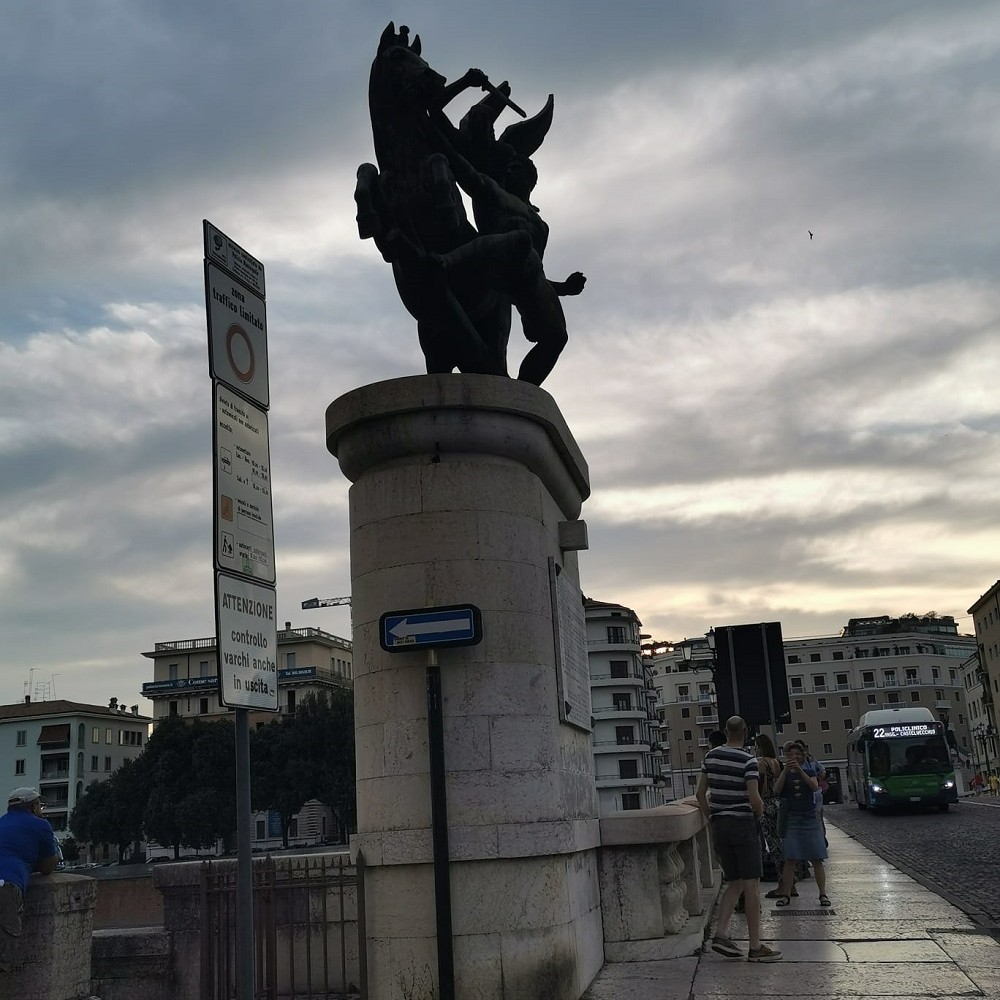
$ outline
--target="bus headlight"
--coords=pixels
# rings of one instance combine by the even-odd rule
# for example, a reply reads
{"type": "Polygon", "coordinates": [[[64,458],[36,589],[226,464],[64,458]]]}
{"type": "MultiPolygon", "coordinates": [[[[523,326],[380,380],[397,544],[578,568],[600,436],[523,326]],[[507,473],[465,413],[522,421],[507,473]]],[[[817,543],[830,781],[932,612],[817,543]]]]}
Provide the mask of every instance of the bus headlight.
{"type": "Polygon", "coordinates": [[[945,780],[943,784],[943,788],[947,789],[951,789],[955,787],[955,781],[948,779],[950,780],[945,780]]]}
{"type": "Polygon", "coordinates": [[[870,788],[871,792],[875,794],[879,794],[883,793],[884,789],[880,784],[876,783],[871,783],[870,788]]]}

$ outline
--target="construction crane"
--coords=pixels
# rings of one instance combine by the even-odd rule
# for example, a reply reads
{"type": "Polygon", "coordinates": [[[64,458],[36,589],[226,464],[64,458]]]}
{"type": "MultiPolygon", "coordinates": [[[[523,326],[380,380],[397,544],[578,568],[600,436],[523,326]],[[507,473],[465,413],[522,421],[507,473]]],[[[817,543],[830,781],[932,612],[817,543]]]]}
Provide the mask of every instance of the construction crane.
{"type": "Polygon", "coordinates": [[[315,597],[302,602],[301,607],[303,610],[351,604],[351,595],[339,597],[323,599],[315,597]]]}

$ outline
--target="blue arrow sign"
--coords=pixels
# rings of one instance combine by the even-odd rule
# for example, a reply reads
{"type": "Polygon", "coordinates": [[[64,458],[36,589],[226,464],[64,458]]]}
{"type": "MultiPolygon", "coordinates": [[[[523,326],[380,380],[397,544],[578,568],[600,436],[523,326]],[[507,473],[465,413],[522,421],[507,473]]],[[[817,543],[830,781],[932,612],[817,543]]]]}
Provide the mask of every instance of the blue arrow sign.
{"type": "Polygon", "coordinates": [[[471,604],[388,612],[380,617],[380,643],[383,649],[390,652],[410,651],[420,648],[433,648],[474,645],[482,642],[482,622],[480,610],[471,604]]]}

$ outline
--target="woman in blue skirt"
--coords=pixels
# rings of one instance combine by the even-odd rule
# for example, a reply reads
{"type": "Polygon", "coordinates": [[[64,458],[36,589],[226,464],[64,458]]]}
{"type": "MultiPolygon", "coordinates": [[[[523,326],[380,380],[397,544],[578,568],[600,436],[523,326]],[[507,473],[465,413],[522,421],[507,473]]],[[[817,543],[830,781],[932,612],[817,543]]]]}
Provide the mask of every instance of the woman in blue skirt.
{"type": "Polygon", "coordinates": [[[795,868],[798,861],[808,861],[812,864],[819,893],[819,904],[824,907],[832,906],[826,891],[826,879],[824,862],[827,857],[827,850],[818,811],[815,806],[814,795],[819,786],[817,780],[803,770],[804,749],[799,743],[790,741],[783,746],[785,765],[775,784],[775,794],[780,798],[787,817],[787,824],[783,837],[784,864],[776,900],[776,907],[789,906],[794,879],[795,868]]]}

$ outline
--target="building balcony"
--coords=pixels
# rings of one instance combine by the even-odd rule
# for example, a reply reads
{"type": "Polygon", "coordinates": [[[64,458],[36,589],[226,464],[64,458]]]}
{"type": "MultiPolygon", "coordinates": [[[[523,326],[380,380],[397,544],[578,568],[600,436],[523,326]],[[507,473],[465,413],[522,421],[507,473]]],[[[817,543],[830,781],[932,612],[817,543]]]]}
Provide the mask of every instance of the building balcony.
{"type": "Polygon", "coordinates": [[[851,685],[848,683],[837,683],[835,687],[836,691],[847,691],[851,689],[851,685]]]}
{"type": "Polygon", "coordinates": [[[610,687],[645,688],[645,681],[643,677],[632,674],[625,676],[616,676],[609,673],[591,674],[590,681],[592,687],[610,687]]]}
{"type": "Polygon", "coordinates": [[[645,776],[624,778],[616,774],[612,775],[597,775],[595,779],[597,788],[631,787],[650,786],[653,784],[653,778],[649,776],[645,776]]]}
{"type": "Polygon", "coordinates": [[[69,778],[69,768],[59,768],[57,769],[43,769],[40,776],[40,781],[44,782],[55,781],[67,782],[69,778]]]}
{"type": "Polygon", "coordinates": [[[714,712],[709,715],[700,716],[694,721],[699,725],[718,725],[719,721],[717,712],[714,712]]]}
{"type": "Polygon", "coordinates": [[[594,708],[593,713],[595,719],[604,719],[611,720],[615,719],[632,720],[646,716],[645,709],[637,707],[607,707],[605,708],[594,708]]]}
{"type": "Polygon", "coordinates": [[[939,710],[945,710],[953,708],[953,703],[948,700],[936,700],[935,703],[935,708],[939,710]]]}
{"type": "Polygon", "coordinates": [[[623,753],[628,754],[643,753],[652,752],[652,745],[644,741],[640,741],[632,743],[620,743],[616,741],[594,741],[593,748],[595,754],[623,753]]]}
{"type": "Polygon", "coordinates": [[[691,698],[690,694],[679,694],[677,697],[677,701],[680,703],[690,703],[692,699],[691,698]]]}
{"type": "Polygon", "coordinates": [[[697,743],[700,748],[706,748],[710,746],[710,741],[706,738],[699,738],[697,743]]]}

